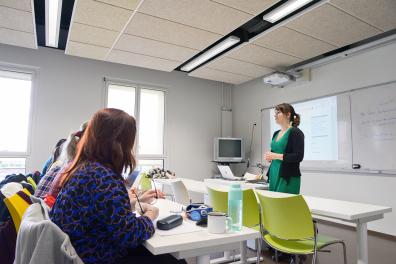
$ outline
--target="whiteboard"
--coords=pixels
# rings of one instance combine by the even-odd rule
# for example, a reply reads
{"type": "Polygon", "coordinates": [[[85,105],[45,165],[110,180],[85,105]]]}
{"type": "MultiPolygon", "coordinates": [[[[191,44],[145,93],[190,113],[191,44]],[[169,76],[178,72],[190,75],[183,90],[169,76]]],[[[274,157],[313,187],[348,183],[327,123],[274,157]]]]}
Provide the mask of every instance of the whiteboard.
{"type": "Polygon", "coordinates": [[[350,94],[351,102],[352,128],[353,154],[353,163],[360,164],[362,169],[375,170],[383,170],[396,171],[396,82],[367,89],[357,90],[350,94]]]}
{"type": "MultiPolygon", "coordinates": [[[[352,159],[351,127],[349,94],[341,94],[336,96],[331,96],[292,104],[296,112],[301,115],[301,122],[299,127],[305,135],[305,151],[304,160],[301,164],[301,169],[332,170],[344,170],[351,169],[352,159]],[[328,122],[318,122],[316,117],[324,115],[324,112],[329,113],[328,119],[336,119],[336,125],[325,129],[324,126],[329,126],[328,122]],[[324,129],[329,133],[335,134],[335,141],[329,137],[330,141],[326,142],[326,138],[320,137],[318,141],[318,132],[323,132],[324,129]],[[323,155],[326,154],[317,152],[325,149],[338,152],[328,155],[323,155]],[[316,159],[318,156],[325,157],[337,157],[324,160],[316,159]],[[327,108],[336,106],[337,109],[329,112],[327,108]],[[329,144],[337,144],[337,146],[329,146],[329,144]],[[337,116],[331,116],[331,113],[335,113],[337,116]],[[327,105],[327,107],[320,107],[320,105],[327,105]],[[327,146],[321,146],[322,143],[327,146]]],[[[267,109],[262,112],[262,134],[263,152],[268,151],[272,137],[274,131],[279,129],[274,120],[272,109],[267,109]]]]}
{"type": "MultiPolygon", "coordinates": [[[[358,164],[362,167],[353,172],[367,172],[396,174],[396,80],[394,82],[356,89],[337,94],[337,122],[338,160],[304,160],[301,164],[302,169],[311,169],[325,171],[351,171],[353,164],[358,164]]],[[[271,128],[271,123],[273,118],[270,107],[261,110],[262,130],[262,153],[268,152],[274,128],[271,128]]],[[[291,104],[295,105],[320,99],[321,98],[317,98],[291,104]]],[[[301,116],[301,123],[310,121],[301,116]]],[[[262,161],[264,162],[264,155],[262,155],[262,161]]],[[[330,95],[329,98],[336,95],[330,95]]]]}

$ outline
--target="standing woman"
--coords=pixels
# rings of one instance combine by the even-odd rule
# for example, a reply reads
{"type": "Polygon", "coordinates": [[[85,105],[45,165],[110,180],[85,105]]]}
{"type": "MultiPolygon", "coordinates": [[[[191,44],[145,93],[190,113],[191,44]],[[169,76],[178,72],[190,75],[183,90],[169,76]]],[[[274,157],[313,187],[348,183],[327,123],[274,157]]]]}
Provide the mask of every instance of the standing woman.
{"type": "Polygon", "coordinates": [[[296,113],[294,109],[290,104],[284,103],[275,106],[275,121],[280,126],[280,130],[276,131],[272,137],[271,150],[265,153],[265,159],[269,162],[271,162],[267,175],[269,179],[269,190],[271,191],[295,194],[299,194],[301,180],[300,163],[303,159],[304,155],[304,133],[297,127],[300,123],[300,115],[296,113]]]}

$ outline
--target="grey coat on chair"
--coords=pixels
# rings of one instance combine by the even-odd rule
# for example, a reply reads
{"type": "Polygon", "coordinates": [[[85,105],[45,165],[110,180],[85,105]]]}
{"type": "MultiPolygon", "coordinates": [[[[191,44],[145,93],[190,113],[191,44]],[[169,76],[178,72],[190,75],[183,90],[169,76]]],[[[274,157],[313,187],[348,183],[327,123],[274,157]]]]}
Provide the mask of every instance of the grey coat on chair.
{"type": "Polygon", "coordinates": [[[78,264],[83,263],[77,254],[70,241],[69,236],[50,220],[48,213],[48,207],[40,198],[37,202],[29,206],[26,210],[24,214],[17,238],[15,259],[13,264],[43,264],[47,263],[68,264],[78,264]]]}

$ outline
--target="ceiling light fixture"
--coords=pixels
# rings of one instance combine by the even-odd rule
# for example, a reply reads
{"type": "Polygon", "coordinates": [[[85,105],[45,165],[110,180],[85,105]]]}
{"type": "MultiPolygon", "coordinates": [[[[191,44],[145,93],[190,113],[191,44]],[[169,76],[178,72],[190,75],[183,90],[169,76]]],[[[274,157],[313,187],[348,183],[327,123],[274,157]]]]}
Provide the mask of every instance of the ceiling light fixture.
{"type": "Polygon", "coordinates": [[[48,46],[56,48],[58,47],[59,33],[62,5],[62,0],[46,0],[45,5],[46,13],[45,18],[46,16],[46,46],[48,46]]]}
{"type": "Polygon", "coordinates": [[[182,67],[181,68],[182,71],[188,72],[205,62],[223,51],[227,49],[240,42],[240,38],[235,36],[230,36],[219,43],[202,54],[188,63],[182,67]]]}
{"type": "Polygon", "coordinates": [[[272,11],[268,13],[263,16],[263,20],[265,20],[271,23],[275,23],[277,21],[281,19],[312,1],[313,0],[289,0],[284,4],[278,7],[272,11]]]}

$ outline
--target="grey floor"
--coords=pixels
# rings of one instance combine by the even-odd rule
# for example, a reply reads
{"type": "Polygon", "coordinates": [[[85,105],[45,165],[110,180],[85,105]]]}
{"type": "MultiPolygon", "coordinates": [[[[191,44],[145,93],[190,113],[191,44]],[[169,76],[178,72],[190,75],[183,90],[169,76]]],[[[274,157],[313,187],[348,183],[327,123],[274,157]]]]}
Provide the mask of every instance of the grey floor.
{"type": "MultiPolygon", "coordinates": [[[[396,237],[377,233],[369,231],[368,240],[369,264],[396,264],[396,237]]],[[[353,264],[357,263],[356,240],[356,235],[355,228],[333,223],[319,221],[318,228],[320,233],[335,237],[345,241],[347,248],[347,256],[348,264],[353,264]]],[[[327,248],[332,251],[330,253],[324,252],[318,254],[318,259],[320,264],[343,264],[342,249],[340,245],[332,245],[327,248]]],[[[262,254],[264,260],[260,263],[266,263],[271,264],[276,262],[271,260],[271,253],[263,249],[262,254]]],[[[254,257],[256,253],[252,250],[248,250],[248,256],[254,257]]],[[[190,264],[195,264],[195,259],[189,259],[186,261],[190,264]]],[[[288,261],[284,260],[278,263],[282,264],[290,263],[288,261]]],[[[304,263],[311,263],[311,258],[308,258],[304,263]]],[[[215,257],[220,257],[220,255],[215,257]]]]}

